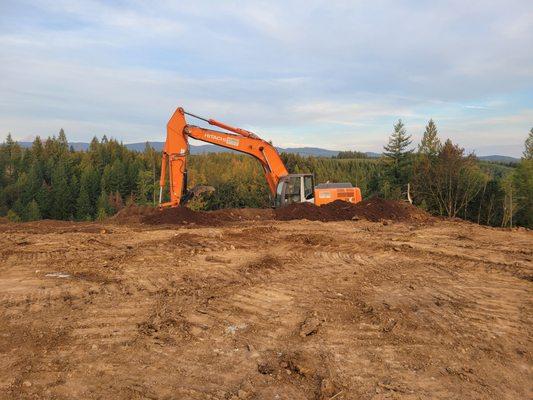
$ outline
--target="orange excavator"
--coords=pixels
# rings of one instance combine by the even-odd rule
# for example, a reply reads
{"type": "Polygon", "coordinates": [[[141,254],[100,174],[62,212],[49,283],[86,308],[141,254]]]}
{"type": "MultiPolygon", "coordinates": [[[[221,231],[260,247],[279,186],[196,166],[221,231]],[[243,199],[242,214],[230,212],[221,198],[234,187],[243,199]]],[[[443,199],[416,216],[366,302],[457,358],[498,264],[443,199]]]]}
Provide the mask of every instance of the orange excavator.
{"type": "Polygon", "coordinates": [[[274,201],[274,207],[281,207],[294,203],[310,202],[319,205],[325,204],[339,199],[353,203],[361,202],[361,190],[348,183],[327,183],[314,186],[314,174],[289,174],[275,147],[270,143],[260,138],[256,134],[240,128],[236,128],[213,119],[207,119],[187,112],[182,108],[178,108],[172,116],[167,125],[167,134],[162,156],[159,203],[161,207],[174,207],[183,205],[195,195],[202,191],[187,190],[187,157],[189,153],[188,137],[251,155],[257,159],[263,168],[264,174],[274,201]],[[186,115],[206,122],[210,125],[218,127],[230,132],[217,131],[187,124],[185,117],[186,115]],[[166,185],[167,171],[169,180],[170,202],[162,202],[163,196],[163,190],[166,185]]]}

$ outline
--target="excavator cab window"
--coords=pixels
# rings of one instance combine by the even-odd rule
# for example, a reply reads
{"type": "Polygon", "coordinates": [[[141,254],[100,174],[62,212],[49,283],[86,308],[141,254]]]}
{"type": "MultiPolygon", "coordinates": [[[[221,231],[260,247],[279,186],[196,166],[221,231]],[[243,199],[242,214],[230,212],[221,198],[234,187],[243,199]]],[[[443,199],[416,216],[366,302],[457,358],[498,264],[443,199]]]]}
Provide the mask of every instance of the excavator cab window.
{"type": "Polygon", "coordinates": [[[314,196],[314,179],[312,174],[296,174],[294,175],[288,175],[282,178],[279,182],[276,191],[275,203],[274,204],[276,208],[285,206],[294,203],[298,203],[313,200],[314,196]]]}
{"type": "Polygon", "coordinates": [[[289,177],[289,178],[285,192],[284,199],[284,203],[287,204],[297,203],[301,202],[301,177],[297,176],[289,177]]]}
{"type": "Polygon", "coordinates": [[[280,180],[277,187],[276,192],[275,202],[274,204],[275,208],[278,208],[282,206],[283,193],[285,185],[286,182],[284,180],[280,180]]]}
{"type": "Polygon", "coordinates": [[[304,186],[304,196],[306,200],[310,200],[314,198],[314,188],[313,175],[305,175],[303,180],[304,186]]]}

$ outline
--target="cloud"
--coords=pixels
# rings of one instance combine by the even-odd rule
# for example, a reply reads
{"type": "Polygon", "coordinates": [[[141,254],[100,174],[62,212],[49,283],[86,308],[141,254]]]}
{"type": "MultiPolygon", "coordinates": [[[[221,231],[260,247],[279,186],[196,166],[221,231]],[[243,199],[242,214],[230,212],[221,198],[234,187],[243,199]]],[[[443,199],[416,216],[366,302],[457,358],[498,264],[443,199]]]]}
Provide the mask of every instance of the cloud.
{"type": "Polygon", "coordinates": [[[63,125],[72,140],[85,140],[101,131],[126,141],[161,140],[167,120],[176,106],[183,105],[194,112],[257,131],[281,145],[294,144],[379,151],[397,118],[404,119],[410,132],[418,139],[428,118],[435,118],[443,134],[469,147],[477,141],[490,141],[489,146],[511,141],[520,147],[533,119],[528,119],[533,108],[533,52],[527,51],[533,38],[533,8],[529,1],[435,1],[426,3],[415,1],[286,1],[214,2],[201,0],[193,2],[121,2],[42,0],[3,2],[0,17],[0,136],[12,132],[15,137],[55,133],[63,125]]]}

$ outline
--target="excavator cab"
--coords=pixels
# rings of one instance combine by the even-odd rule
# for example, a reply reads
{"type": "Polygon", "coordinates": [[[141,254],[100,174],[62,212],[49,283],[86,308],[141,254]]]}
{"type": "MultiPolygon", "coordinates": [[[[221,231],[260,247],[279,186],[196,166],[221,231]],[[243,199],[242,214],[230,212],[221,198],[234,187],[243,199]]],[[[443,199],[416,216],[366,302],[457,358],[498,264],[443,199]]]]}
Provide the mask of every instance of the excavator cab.
{"type": "Polygon", "coordinates": [[[283,207],[293,203],[314,202],[314,178],[313,174],[288,174],[288,175],[281,177],[277,186],[274,204],[275,208],[283,207]]]}

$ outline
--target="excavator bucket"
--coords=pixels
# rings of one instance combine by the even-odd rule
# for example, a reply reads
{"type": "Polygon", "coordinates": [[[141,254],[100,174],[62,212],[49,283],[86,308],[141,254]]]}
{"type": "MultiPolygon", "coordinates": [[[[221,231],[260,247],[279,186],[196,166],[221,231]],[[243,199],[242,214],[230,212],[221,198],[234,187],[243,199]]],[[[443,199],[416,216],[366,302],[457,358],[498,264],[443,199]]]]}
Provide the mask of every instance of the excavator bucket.
{"type": "Polygon", "coordinates": [[[181,198],[181,202],[180,205],[184,205],[189,201],[196,197],[200,196],[204,194],[209,194],[213,193],[216,189],[212,186],[202,185],[197,185],[192,188],[188,190],[187,191],[185,195],[181,198]]]}

